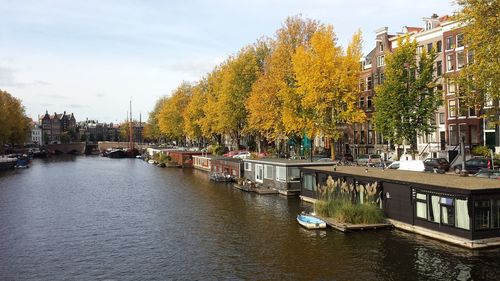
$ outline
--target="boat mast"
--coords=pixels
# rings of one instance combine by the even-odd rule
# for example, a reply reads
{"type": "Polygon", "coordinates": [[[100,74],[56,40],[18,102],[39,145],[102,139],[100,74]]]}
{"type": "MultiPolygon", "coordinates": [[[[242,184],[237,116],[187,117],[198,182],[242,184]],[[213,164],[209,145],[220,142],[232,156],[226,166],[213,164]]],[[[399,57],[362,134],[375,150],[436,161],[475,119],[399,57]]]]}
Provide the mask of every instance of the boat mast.
{"type": "Polygon", "coordinates": [[[131,99],[130,101],[130,109],[129,128],[129,149],[130,151],[133,150],[134,146],[133,139],[133,130],[132,126],[133,126],[132,118],[132,114],[131,99]]]}

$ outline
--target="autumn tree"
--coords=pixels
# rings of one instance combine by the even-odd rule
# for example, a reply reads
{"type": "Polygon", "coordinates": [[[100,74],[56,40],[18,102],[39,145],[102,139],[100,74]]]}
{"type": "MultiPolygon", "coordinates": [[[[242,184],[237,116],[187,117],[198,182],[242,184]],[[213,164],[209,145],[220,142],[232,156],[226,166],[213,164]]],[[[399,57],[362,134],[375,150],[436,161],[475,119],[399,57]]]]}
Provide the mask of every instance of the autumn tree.
{"type": "Polygon", "coordinates": [[[435,54],[433,49],[429,54],[424,50],[417,59],[417,41],[410,41],[408,37],[398,37],[397,46],[392,54],[386,56],[385,80],[384,84],[380,85],[375,89],[376,95],[374,99],[376,110],[374,117],[374,122],[376,129],[392,142],[400,144],[404,142],[410,144],[413,157],[416,150],[417,136],[431,133],[436,129],[431,123],[434,114],[441,102],[441,92],[438,88],[435,77],[433,77],[435,54]]]}
{"type": "Polygon", "coordinates": [[[149,113],[148,122],[145,124],[143,132],[145,139],[153,140],[157,142],[161,139],[161,135],[162,136],[160,131],[158,119],[158,115],[164,104],[166,100],[166,97],[162,97],[158,99],[152,112],[149,113]]]}
{"type": "Polygon", "coordinates": [[[169,98],[167,98],[157,116],[159,128],[161,133],[172,140],[181,141],[185,135],[183,129],[184,129],[183,116],[186,107],[190,99],[192,94],[191,89],[192,88],[190,84],[184,81],[173,93],[169,98]]]}
{"type": "Polygon", "coordinates": [[[493,99],[500,99],[500,48],[500,1],[496,0],[458,0],[457,3],[463,8],[455,18],[463,24],[464,36],[464,41],[467,48],[471,54],[469,57],[475,61],[466,66],[463,72],[472,84],[472,90],[478,90],[476,94],[486,93],[493,99]]]}
{"type": "Polygon", "coordinates": [[[196,84],[192,88],[192,96],[187,105],[183,114],[183,122],[184,126],[183,130],[188,138],[193,139],[200,141],[203,137],[201,121],[204,115],[203,109],[207,101],[207,83],[206,79],[202,79],[196,84]]]}
{"type": "MultiPolygon", "coordinates": [[[[299,118],[309,139],[320,133],[334,140],[338,140],[342,136],[346,125],[363,121],[365,117],[364,112],[355,106],[360,94],[358,87],[359,71],[359,61],[361,57],[361,32],[356,33],[344,54],[342,48],[336,44],[337,40],[332,26],[320,26],[310,39],[310,45],[300,46],[292,58],[297,81],[297,98],[300,99],[300,104],[296,106],[295,113],[299,118]]],[[[332,159],[335,155],[334,141],[331,145],[332,159]]]]}
{"type": "Polygon", "coordinates": [[[26,117],[24,108],[21,103],[21,101],[5,91],[0,90],[0,152],[3,154],[4,145],[8,144],[13,145],[25,144],[24,142],[29,133],[29,119],[26,117]]]}
{"type": "Polygon", "coordinates": [[[500,124],[500,108],[497,106],[490,106],[484,109],[484,105],[490,103],[498,105],[498,100],[500,100],[500,27],[500,1],[496,0],[458,0],[457,3],[461,6],[462,10],[456,15],[455,19],[461,23],[464,33],[464,43],[467,49],[468,62],[455,78],[458,86],[458,92],[461,106],[465,106],[471,108],[482,115],[482,118],[495,117],[497,131],[500,124]]]}

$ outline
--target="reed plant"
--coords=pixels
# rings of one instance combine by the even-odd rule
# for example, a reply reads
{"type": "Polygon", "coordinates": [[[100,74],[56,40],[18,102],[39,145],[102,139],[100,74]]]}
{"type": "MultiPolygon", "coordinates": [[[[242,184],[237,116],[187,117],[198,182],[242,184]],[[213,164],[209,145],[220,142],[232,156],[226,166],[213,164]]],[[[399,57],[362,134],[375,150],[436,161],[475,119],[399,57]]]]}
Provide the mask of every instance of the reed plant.
{"type": "Polygon", "coordinates": [[[341,180],[334,180],[330,177],[324,186],[319,188],[319,200],[315,203],[314,208],[315,213],[320,216],[331,218],[340,223],[363,224],[372,224],[385,222],[382,210],[377,205],[375,197],[376,193],[376,184],[365,185],[358,185],[357,190],[362,188],[366,191],[361,194],[365,197],[364,203],[356,202],[354,190],[353,186],[341,180]]]}

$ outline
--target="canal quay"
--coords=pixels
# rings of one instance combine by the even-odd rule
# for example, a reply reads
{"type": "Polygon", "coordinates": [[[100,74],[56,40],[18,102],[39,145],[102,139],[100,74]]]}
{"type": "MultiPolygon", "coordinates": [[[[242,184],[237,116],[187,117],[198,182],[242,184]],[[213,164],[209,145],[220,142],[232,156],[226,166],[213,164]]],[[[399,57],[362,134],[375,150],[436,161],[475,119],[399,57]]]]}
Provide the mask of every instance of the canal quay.
{"type": "Polygon", "coordinates": [[[349,233],[343,233],[330,229],[311,232],[299,226],[295,219],[297,214],[312,207],[297,197],[290,197],[242,192],[230,184],[209,182],[207,172],[191,169],[162,169],[136,159],[110,159],[102,157],[66,156],[33,161],[30,169],[0,172],[0,280],[500,280],[499,249],[472,250],[454,246],[418,235],[397,230],[383,230],[349,233]]]}

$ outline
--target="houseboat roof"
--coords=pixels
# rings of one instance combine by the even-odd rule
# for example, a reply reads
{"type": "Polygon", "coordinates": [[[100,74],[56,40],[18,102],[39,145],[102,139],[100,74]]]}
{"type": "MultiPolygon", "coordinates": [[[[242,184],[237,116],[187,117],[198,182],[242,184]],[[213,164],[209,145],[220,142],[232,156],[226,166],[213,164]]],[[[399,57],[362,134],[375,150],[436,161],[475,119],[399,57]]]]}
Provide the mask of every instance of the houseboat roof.
{"type": "Polygon", "coordinates": [[[264,158],[262,159],[243,159],[244,162],[248,162],[259,163],[269,164],[281,166],[333,166],[334,162],[310,162],[310,160],[292,160],[281,158],[264,158]]]}
{"type": "Polygon", "coordinates": [[[229,157],[219,156],[214,158],[213,159],[213,160],[220,161],[225,161],[238,163],[242,161],[242,159],[229,157]]]}
{"type": "Polygon", "coordinates": [[[354,176],[362,177],[385,181],[405,182],[423,185],[436,186],[450,188],[469,190],[473,190],[496,189],[500,188],[500,180],[496,180],[484,178],[470,177],[462,177],[457,175],[439,174],[419,172],[395,170],[385,170],[378,168],[357,167],[341,166],[337,166],[335,171],[332,167],[304,167],[303,170],[322,172],[339,175],[354,176]]]}

